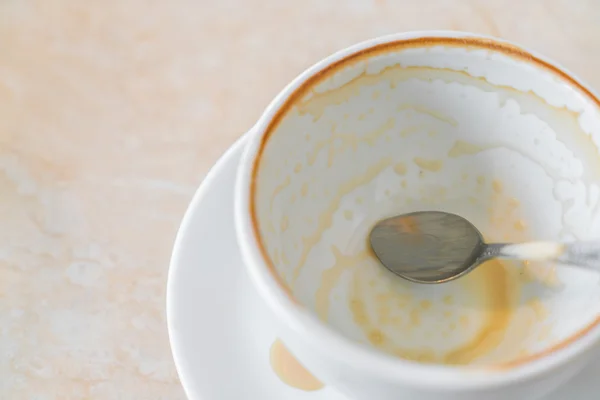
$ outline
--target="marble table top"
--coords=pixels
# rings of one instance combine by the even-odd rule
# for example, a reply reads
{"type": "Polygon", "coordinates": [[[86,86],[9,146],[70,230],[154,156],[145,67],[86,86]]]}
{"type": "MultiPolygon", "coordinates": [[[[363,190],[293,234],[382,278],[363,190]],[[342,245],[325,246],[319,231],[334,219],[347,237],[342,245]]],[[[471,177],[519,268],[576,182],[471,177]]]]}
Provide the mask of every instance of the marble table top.
{"type": "Polygon", "coordinates": [[[392,32],[426,29],[451,29],[484,33],[512,40],[557,60],[600,90],[600,3],[594,0],[550,0],[511,2],[487,0],[357,0],[341,1],[307,0],[301,2],[257,0],[123,0],[81,1],[5,0],[0,2],[0,222],[0,375],[0,399],[185,399],[169,349],[165,311],[165,288],[171,247],[181,218],[198,184],[219,155],[250,127],[273,96],[303,69],[334,51],[361,40],[392,32]]]}

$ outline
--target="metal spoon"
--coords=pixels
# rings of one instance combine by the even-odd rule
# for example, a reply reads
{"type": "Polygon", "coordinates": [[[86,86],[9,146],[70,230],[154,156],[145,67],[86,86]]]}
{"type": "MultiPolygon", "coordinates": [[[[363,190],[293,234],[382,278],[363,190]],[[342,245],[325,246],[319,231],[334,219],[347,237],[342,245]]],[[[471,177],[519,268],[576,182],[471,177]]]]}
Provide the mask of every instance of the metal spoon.
{"type": "Polygon", "coordinates": [[[496,258],[531,260],[545,260],[584,267],[600,271],[600,242],[577,242],[571,243],[533,242],[517,244],[486,244],[477,228],[466,219],[454,214],[436,211],[426,211],[406,214],[379,221],[370,232],[369,240],[373,251],[384,266],[392,272],[410,281],[421,283],[441,283],[453,280],[467,274],[485,261],[496,258]]]}

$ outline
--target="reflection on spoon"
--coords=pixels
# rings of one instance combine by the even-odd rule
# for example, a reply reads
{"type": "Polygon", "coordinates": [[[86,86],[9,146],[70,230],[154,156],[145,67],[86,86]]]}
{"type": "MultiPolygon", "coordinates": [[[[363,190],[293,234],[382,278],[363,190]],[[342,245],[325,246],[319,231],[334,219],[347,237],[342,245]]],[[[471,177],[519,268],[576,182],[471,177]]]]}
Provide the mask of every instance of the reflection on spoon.
{"type": "Polygon", "coordinates": [[[306,391],[315,391],[323,388],[324,385],[299,363],[293,355],[288,350],[282,342],[278,339],[273,344],[270,351],[270,361],[274,372],[283,382],[292,387],[306,391]]]}

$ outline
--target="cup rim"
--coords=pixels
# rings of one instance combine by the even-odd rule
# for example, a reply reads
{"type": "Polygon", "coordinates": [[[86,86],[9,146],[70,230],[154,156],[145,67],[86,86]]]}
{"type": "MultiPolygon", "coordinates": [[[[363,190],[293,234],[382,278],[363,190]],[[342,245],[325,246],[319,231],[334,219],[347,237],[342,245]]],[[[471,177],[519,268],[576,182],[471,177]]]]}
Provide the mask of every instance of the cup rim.
{"type": "Polygon", "coordinates": [[[539,353],[497,366],[449,366],[437,364],[423,364],[395,357],[356,343],[324,323],[296,300],[286,283],[277,273],[264,247],[257,225],[254,200],[255,180],[262,152],[271,132],[297,97],[303,94],[303,88],[310,87],[329,71],[337,71],[337,67],[349,62],[365,53],[370,56],[378,49],[416,44],[422,46],[451,45],[493,50],[521,58],[560,77],[578,90],[600,110],[598,95],[571,72],[557,63],[535,52],[504,40],[485,35],[453,31],[414,31],[383,36],[361,42],[334,53],[311,66],[293,80],[273,99],[252,129],[238,168],[235,192],[235,219],[237,239],[248,271],[257,290],[284,324],[299,335],[305,343],[331,358],[357,369],[394,381],[403,381],[415,387],[430,387],[433,383],[437,388],[454,389],[475,389],[483,387],[503,386],[508,383],[528,380],[558,368],[589,350],[600,339],[600,314],[596,319],[556,345],[539,353]]]}

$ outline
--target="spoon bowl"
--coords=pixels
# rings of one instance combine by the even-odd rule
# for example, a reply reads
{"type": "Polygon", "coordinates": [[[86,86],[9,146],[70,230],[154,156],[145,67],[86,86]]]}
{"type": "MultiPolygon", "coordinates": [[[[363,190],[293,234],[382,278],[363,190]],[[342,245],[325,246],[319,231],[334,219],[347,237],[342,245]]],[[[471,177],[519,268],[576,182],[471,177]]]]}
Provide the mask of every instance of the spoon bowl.
{"type": "Polygon", "coordinates": [[[420,211],[389,218],[378,222],[370,232],[369,240],[374,253],[384,266],[392,272],[410,281],[421,283],[440,283],[455,279],[469,272],[479,264],[479,257],[485,245],[482,236],[475,226],[466,219],[454,214],[437,211],[420,211]]]}

